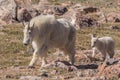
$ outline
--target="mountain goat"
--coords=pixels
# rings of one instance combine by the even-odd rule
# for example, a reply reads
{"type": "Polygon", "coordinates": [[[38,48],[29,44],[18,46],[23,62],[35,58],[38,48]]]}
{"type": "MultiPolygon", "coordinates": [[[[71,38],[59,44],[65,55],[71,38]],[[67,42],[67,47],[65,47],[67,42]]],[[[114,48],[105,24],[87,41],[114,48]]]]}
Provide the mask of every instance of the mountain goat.
{"type": "Polygon", "coordinates": [[[35,17],[32,19],[31,20],[27,25],[27,23],[23,23],[24,27],[24,35],[23,44],[25,45],[32,44],[34,50],[33,57],[29,65],[29,67],[33,67],[39,56],[41,57],[42,63],[41,67],[45,65],[48,62],[46,61],[47,53],[48,49],[53,48],[58,48],[64,52],[64,54],[68,56],[71,62],[71,64],[74,64],[75,48],[76,32],[76,31],[73,25],[66,20],[64,19],[57,19],[52,15],[42,15],[35,17]]]}
{"type": "Polygon", "coordinates": [[[99,38],[94,36],[95,35],[91,35],[91,47],[93,48],[93,52],[92,56],[95,57],[95,52],[96,48],[101,52],[103,56],[103,60],[107,59],[106,58],[106,53],[108,53],[109,57],[109,58],[113,58],[114,54],[115,41],[110,37],[103,37],[99,38]]]}

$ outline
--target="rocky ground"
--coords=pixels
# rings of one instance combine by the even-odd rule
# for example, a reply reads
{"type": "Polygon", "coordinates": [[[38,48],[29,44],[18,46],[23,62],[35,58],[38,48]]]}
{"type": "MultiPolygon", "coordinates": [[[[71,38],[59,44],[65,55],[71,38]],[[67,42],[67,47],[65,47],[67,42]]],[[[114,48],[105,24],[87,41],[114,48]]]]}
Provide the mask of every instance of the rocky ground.
{"type": "Polygon", "coordinates": [[[83,1],[65,1],[61,2],[62,0],[59,1],[55,0],[21,0],[1,0],[0,3],[1,8],[0,11],[0,22],[1,26],[3,26],[9,24],[15,23],[19,23],[23,21],[28,21],[32,18],[41,14],[45,14],[44,15],[48,14],[52,14],[59,18],[65,18],[77,27],[75,28],[78,29],[85,27],[100,27],[102,22],[103,23],[111,22],[113,23],[120,22],[120,16],[119,11],[120,9],[119,0],[110,0],[109,2],[102,0],[101,2],[92,0],[90,2],[89,0],[83,1]]]}
{"type": "MultiPolygon", "coordinates": [[[[75,65],[70,65],[68,61],[66,61],[66,59],[62,58],[65,56],[61,54],[54,54],[49,56],[47,60],[49,62],[42,68],[40,68],[40,62],[38,61],[34,68],[30,69],[27,65],[21,66],[16,65],[16,66],[5,67],[1,67],[0,70],[0,79],[3,80],[36,80],[118,80],[120,76],[120,51],[116,51],[116,56],[115,54],[114,59],[108,60],[110,61],[104,62],[102,60],[101,55],[99,52],[94,59],[93,57],[92,59],[91,54],[91,50],[85,50],[81,51],[77,51],[77,53],[75,59],[75,65]]],[[[29,61],[31,57],[27,57],[28,59],[29,61]]]]}

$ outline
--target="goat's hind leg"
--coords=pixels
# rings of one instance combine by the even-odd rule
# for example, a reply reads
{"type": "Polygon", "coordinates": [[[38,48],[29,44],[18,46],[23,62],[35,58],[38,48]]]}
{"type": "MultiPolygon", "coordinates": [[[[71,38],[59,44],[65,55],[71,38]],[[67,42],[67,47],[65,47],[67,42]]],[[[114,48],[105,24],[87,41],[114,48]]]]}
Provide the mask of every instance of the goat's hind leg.
{"type": "Polygon", "coordinates": [[[47,63],[47,59],[46,61],[47,56],[47,52],[44,52],[41,56],[41,58],[42,62],[41,67],[44,67],[47,63]]]}
{"type": "Polygon", "coordinates": [[[103,61],[107,60],[106,59],[106,52],[104,51],[100,51],[102,54],[103,61]]]}
{"type": "Polygon", "coordinates": [[[74,56],[75,58],[75,54],[69,54],[70,63],[73,65],[74,65],[75,60],[74,56]]]}
{"type": "Polygon", "coordinates": [[[44,67],[45,64],[47,64],[47,59],[46,61],[47,55],[48,47],[44,45],[43,45],[39,51],[40,56],[42,61],[41,67],[44,67]]]}
{"type": "Polygon", "coordinates": [[[115,50],[110,49],[112,50],[108,51],[109,58],[113,58],[115,52],[113,51],[115,50]]]}
{"type": "Polygon", "coordinates": [[[70,51],[64,51],[65,53],[66,56],[67,54],[67,59],[71,61],[70,62],[73,66],[75,61],[75,60],[74,56],[75,58],[75,50],[74,49],[70,51]]]}

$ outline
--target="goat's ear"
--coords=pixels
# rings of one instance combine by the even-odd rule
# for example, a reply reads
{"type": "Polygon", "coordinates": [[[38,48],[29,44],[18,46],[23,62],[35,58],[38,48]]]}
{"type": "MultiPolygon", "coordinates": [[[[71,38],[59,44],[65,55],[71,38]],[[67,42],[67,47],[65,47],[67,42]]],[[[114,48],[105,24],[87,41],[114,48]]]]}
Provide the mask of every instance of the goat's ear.
{"type": "Polygon", "coordinates": [[[32,24],[32,26],[29,22],[28,24],[28,28],[31,30],[33,30],[34,26],[35,23],[32,24]]]}
{"type": "Polygon", "coordinates": [[[27,26],[28,24],[28,29],[30,26],[30,22],[28,22],[27,26]]]}
{"type": "Polygon", "coordinates": [[[22,25],[25,27],[27,23],[24,21],[22,21],[22,25]]]}
{"type": "MultiPolygon", "coordinates": [[[[35,23],[33,23],[31,27],[34,28],[35,24],[34,26],[35,23]]],[[[30,24],[29,23],[29,25],[30,25],[30,24]]]]}

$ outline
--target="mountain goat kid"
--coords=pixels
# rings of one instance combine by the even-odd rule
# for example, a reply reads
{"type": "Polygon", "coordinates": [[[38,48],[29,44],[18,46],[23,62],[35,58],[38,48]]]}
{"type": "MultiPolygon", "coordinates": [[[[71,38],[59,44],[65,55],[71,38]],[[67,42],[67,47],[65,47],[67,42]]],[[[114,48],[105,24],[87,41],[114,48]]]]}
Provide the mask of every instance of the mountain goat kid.
{"type": "Polygon", "coordinates": [[[95,52],[96,48],[101,52],[103,56],[103,60],[107,59],[106,58],[106,54],[107,56],[106,52],[107,54],[108,52],[109,58],[113,58],[114,54],[115,41],[110,37],[103,37],[99,38],[94,36],[95,35],[91,35],[91,47],[93,48],[93,52],[92,57],[95,57],[95,52]]]}
{"type": "Polygon", "coordinates": [[[42,15],[35,17],[32,19],[31,20],[27,25],[27,23],[23,23],[24,27],[24,35],[23,44],[25,45],[32,44],[32,46],[34,50],[33,57],[29,65],[30,68],[33,67],[39,56],[40,56],[41,60],[42,60],[42,64],[41,67],[45,65],[47,63],[46,59],[47,55],[47,51],[51,48],[58,48],[64,52],[64,54],[68,56],[71,62],[71,64],[74,64],[75,49],[76,31],[73,25],[66,20],[64,19],[57,19],[52,15],[42,15]]]}

